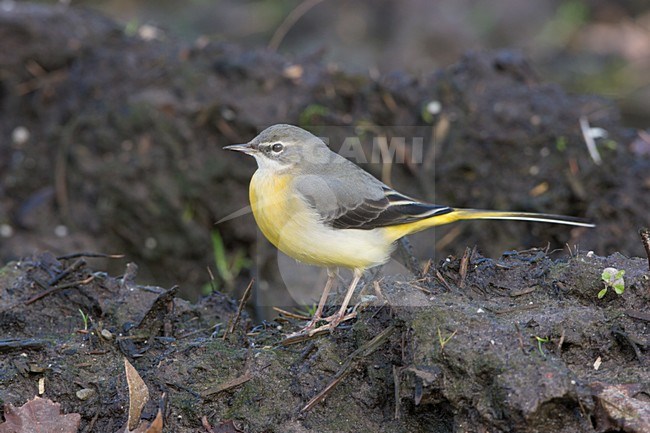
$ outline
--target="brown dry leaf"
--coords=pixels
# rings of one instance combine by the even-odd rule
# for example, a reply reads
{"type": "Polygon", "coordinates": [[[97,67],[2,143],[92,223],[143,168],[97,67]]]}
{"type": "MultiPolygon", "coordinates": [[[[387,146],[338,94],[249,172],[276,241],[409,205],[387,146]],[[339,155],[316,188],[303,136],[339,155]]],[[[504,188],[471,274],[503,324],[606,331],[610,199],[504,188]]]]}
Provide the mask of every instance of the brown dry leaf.
{"type": "Polygon", "coordinates": [[[146,431],[145,433],[162,433],[163,427],[163,420],[162,413],[159,408],[159,410],[156,417],[149,427],[146,431]]]}
{"type": "Polygon", "coordinates": [[[162,413],[159,408],[156,417],[148,427],[144,422],[137,428],[130,433],[162,433],[163,425],[163,420],[162,413]]]}
{"type": "Polygon", "coordinates": [[[149,390],[137,371],[129,362],[126,358],[124,360],[126,377],[129,390],[129,408],[127,425],[127,429],[131,431],[137,428],[140,422],[140,417],[143,409],[149,399],[149,390]]]}
{"type": "Polygon", "coordinates": [[[5,405],[5,422],[0,425],[0,433],[47,433],[51,432],[64,433],[77,433],[79,426],[81,417],[78,413],[66,414],[61,414],[60,404],[52,402],[51,400],[36,397],[17,409],[10,403],[5,405]]]}
{"type": "Polygon", "coordinates": [[[302,66],[300,65],[293,65],[286,67],[283,71],[283,76],[290,79],[294,80],[298,80],[299,79],[303,76],[304,70],[302,66]]]}

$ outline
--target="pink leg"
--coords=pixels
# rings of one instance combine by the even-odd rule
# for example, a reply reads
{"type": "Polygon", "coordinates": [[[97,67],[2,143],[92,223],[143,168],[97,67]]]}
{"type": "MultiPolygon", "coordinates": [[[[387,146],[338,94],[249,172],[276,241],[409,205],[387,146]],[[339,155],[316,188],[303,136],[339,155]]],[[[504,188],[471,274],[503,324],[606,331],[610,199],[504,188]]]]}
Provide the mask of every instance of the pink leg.
{"type": "Polygon", "coordinates": [[[346,317],[345,313],[349,304],[355,289],[359,282],[363,274],[363,269],[354,269],[354,276],[352,281],[349,287],[341,307],[338,312],[331,316],[325,319],[330,325],[330,329],[334,329],[346,317]]]}
{"type": "Polygon", "coordinates": [[[338,276],[337,269],[335,268],[327,268],[327,273],[328,277],[327,281],[316,310],[312,318],[305,326],[300,332],[308,332],[314,328],[318,322],[322,320],[322,313],[328,298],[329,293],[334,285],[338,276]]]}

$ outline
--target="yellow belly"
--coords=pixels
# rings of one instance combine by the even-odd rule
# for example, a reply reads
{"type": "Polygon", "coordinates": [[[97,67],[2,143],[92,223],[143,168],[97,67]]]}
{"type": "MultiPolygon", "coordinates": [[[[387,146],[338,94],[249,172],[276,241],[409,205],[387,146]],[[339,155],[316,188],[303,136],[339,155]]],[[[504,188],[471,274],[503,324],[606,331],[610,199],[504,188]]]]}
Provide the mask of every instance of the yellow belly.
{"type": "Polygon", "coordinates": [[[259,170],[253,175],[249,191],[251,206],[256,221],[260,229],[267,239],[280,250],[291,257],[302,262],[322,266],[340,266],[355,269],[364,269],[384,263],[388,260],[393,249],[393,242],[382,229],[370,230],[334,229],[321,223],[318,215],[311,207],[292,191],[291,179],[286,175],[259,170]]]}

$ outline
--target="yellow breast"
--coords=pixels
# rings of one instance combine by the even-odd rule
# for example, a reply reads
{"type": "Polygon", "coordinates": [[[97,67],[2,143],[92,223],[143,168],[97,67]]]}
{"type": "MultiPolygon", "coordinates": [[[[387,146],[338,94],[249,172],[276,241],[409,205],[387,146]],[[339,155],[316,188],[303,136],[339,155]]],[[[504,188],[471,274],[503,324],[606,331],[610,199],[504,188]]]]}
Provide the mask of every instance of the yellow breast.
{"type": "Polygon", "coordinates": [[[393,248],[392,242],[382,230],[335,229],[322,223],[317,212],[298,196],[292,188],[292,178],[284,174],[265,170],[259,170],[253,175],[249,191],[251,206],[257,225],[268,240],[281,251],[293,258],[302,262],[322,266],[337,266],[364,269],[386,262],[393,248]]]}
{"type": "Polygon", "coordinates": [[[284,223],[290,217],[292,204],[291,195],[289,190],[290,184],[290,177],[280,174],[271,174],[258,169],[252,177],[249,192],[249,197],[253,213],[258,226],[267,239],[278,248],[284,223]]]}

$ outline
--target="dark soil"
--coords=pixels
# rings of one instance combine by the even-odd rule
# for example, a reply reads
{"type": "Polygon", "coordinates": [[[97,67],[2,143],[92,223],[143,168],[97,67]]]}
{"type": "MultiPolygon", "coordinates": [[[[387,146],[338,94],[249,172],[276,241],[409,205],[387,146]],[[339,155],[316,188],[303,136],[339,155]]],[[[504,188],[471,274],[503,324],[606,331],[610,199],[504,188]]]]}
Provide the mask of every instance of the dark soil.
{"type": "MultiPolygon", "coordinates": [[[[237,307],[217,292],[195,305],[174,297],[172,290],[137,285],[132,278],[116,279],[72,259],[58,260],[47,254],[10,264],[0,271],[0,331],[0,401],[22,403],[37,393],[38,378],[45,378],[45,395],[61,404],[64,412],[82,414],[82,428],[92,422],[95,431],[114,432],[125,422],[128,397],[121,359],[128,357],[148,385],[152,397],[166,392],[165,431],[199,432],[203,415],[215,426],[232,420],[239,431],[256,432],[444,432],[467,431],[567,432],[645,431],[630,425],[650,426],[650,419],[641,417],[644,412],[615,409],[635,404],[648,408],[650,393],[648,307],[650,300],[650,274],[646,260],[578,255],[568,260],[553,261],[543,251],[532,250],[491,260],[474,253],[430,268],[427,274],[410,283],[383,279],[378,286],[368,283],[363,291],[375,294],[355,322],[343,325],[333,333],[283,347],[282,338],[301,324],[283,318],[254,327],[249,320],[242,320],[233,334],[221,338],[237,307]],[[601,271],[608,266],[626,270],[624,295],[609,293],[601,300],[595,296],[602,287],[601,271]],[[331,384],[349,360],[347,375],[323,400],[306,411],[307,402],[331,384]],[[75,269],[55,284],[68,286],[34,301],[47,284],[71,266],[75,269]],[[616,402],[601,393],[619,386],[627,387],[630,395],[616,402]],[[384,336],[373,349],[353,353],[383,332],[384,336]],[[75,394],[82,389],[93,389],[93,397],[82,401],[75,394]],[[90,316],[86,332],[80,310],[90,316]],[[110,338],[103,337],[100,330],[109,330],[110,338]]],[[[143,418],[152,419],[159,405],[156,398],[146,408],[143,418]]]]}
{"type": "MultiPolygon", "coordinates": [[[[155,396],[167,392],[166,426],[174,432],[201,431],[200,418],[205,414],[214,426],[232,419],[241,431],[405,431],[644,431],[650,390],[648,309],[650,294],[647,261],[624,257],[645,254],[637,235],[650,207],[650,145],[635,131],[621,128],[616,106],[600,97],[567,95],[560,87],[540,81],[524,58],[513,52],[471,53],[450,68],[419,78],[397,73],[379,77],[349,75],[319,62],[319,55],[290,59],[265,51],[245,51],[225,43],[209,42],[187,47],[170,40],[145,41],[125,34],[121,26],[87,10],[20,3],[0,10],[0,222],[0,262],[18,261],[0,269],[0,401],[22,404],[37,393],[37,379],[45,378],[46,396],[62,404],[64,411],[82,413],[82,427],[112,433],[125,423],[127,402],[122,357],[130,358],[155,396]],[[424,164],[395,164],[389,174],[380,163],[363,167],[406,193],[440,203],[466,207],[542,211],[592,218],[599,228],[591,230],[542,225],[481,222],[439,229],[436,243],[415,243],[420,257],[453,255],[449,260],[435,260],[428,273],[408,283],[386,276],[377,287],[368,282],[365,291],[376,295],[356,321],[329,335],[286,347],[278,343],[298,322],[243,320],[232,336],[219,338],[237,305],[218,293],[193,305],[174,296],[197,292],[210,281],[205,266],[215,267],[210,233],[218,229],[228,252],[257,258],[257,267],[243,270],[230,282],[217,275],[216,286],[244,288],[254,273],[270,287],[282,288],[274,254],[265,254],[250,216],[215,226],[214,222],[247,205],[247,185],[254,163],[222,151],[219,146],[249,140],[260,128],[279,122],[299,124],[328,137],[334,150],[354,131],[369,155],[372,136],[424,137],[424,164]],[[301,413],[305,404],[330,383],[352,353],[385,330],[392,330],[377,348],[351,358],[348,374],[324,401],[301,413]],[[136,284],[131,273],[119,280],[125,260],[93,259],[91,268],[83,262],[61,277],[77,259],[54,258],[81,250],[124,254],[141,269],[136,284]],[[609,134],[598,142],[603,164],[597,165],[589,156],[578,122],[580,115],[609,134]],[[626,292],[597,299],[604,267],[625,269],[626,292]],[[548,244],[551,249],[577,244],[598,254],[558,259],[538,250],[500,255],[504,251],[548,244]],[[82,402],[74,394],[81,388],[94,388],[96,396],[82,402]],[[208,391],[239,377],[245,382],[213,394],[208,391]],[[441,102],[442,112],[432,117],[425,109],[431,101],[441,102]],[[481,250],[462,261],[456,259],[469,244],[481,250]],[[26,304],[35,295],[64,284],[69,286],[26,304]],[[85,333],[79,308],[93,319],[85,333]],[[99,337],[101,329],[108,329],[114,338],[99,337]],[[140,284],[174,287],[171,291],[140,284]]],[[[157,402],[151,402],[144,417],[153,417],[157,402]]]]}

